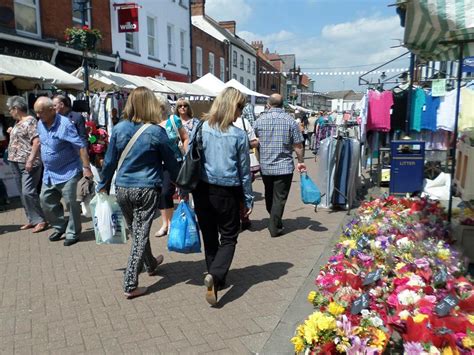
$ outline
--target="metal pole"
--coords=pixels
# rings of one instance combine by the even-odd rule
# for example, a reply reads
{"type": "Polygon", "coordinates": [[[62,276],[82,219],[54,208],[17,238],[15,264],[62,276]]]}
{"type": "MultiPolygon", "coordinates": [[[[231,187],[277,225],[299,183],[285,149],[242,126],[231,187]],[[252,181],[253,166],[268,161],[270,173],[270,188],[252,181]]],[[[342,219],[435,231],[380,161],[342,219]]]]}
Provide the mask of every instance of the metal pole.
{"type": "MultiPolygon", "coordinates": [[[[89,94],[89,78],[88,59],[86,53],[86,51],[83,51],[83,70],[84,90],[86,95],[88,96],[89,94]]],[[[80,4],[81,18],[82,26],[86,26],[86,19],[88,7],[87,5],[88,5],[89,0],[84,0],[79,3],[80,4]]]]}
{"type": "Polygon", "coordinates": [[[455,121],[454,128],[454,137],[453,139],[454,143],[452,160],[451,171],[451,182],[449,199],[448,212],[448,222],[451,222],[452,210],[452,206],[453,186],[455,170],[456,162],[456,150],[458,131],[458,123],[460,107],[461,79],[462,81],[462,68],[464,52],[464,41],[459,44],[460,48],[459,59],[458,65],[457,82],[456,105],[455,121]]]}
{"type": "Polygon", "coordinates": [[[410,75],[409,82],[408,92],[407,103],[407,110],[405,122],[405,135],[409,135],[410,130],[410,126],[409,125],[411,116],[412,96],[413,83],[415,64],[415,57],[416,57],[414,53],[411,53],[410,58],[409,77],[410,75]]]}

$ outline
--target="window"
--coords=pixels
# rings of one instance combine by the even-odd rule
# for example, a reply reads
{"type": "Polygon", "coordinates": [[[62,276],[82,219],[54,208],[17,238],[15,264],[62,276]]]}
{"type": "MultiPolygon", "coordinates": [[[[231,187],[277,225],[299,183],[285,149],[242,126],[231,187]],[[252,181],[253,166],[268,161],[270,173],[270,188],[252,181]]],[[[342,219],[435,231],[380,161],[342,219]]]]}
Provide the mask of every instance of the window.
{"type": "Polygon", "coordinates": [[[221,81],[225,82],[225,61],[223,57],[220,57],[220,74],[219,76],[221,81]]]}
{"type": "Polygon", "coordinates": [[[155,33],[156,25],[156,19],[152,17],[147,17],[147,29],[148,49],[148,55],[152,57],[157,57],[157,53],[156,46],[157,43],[156,38],[156,31],[155,33]]]}
{"type": "Polygon", "coordinates": [[[38,0],[14,0],[14,6],[15,22],[16,30],[22,32],[32,35],[40,36],[40,24],[39,7],[38,0]]]}
{"type": "Polygon", "coordinates": [[[242,55],[240,55],[240,69],[243,70],[244,70],[244,56],[242,55]]]}
{"type": "Polygon", "coordinates": [[[240,79],[240,83],[243,84],[244,84],[244,79],[241,75],[240,79]]]}
{"type": "Polygon", "coordinates": [[[186,66],[186,54],[185,50],[186,36],[186,31],[180,31],[180,56],[181,66],[186,66]]]}
{"type": "MultiPolygon", "coordinates": [[[[74,25],[78,25],[82,26],[82,16],[81,7],[78,2],[77,0],[72,0],[72,20],[74,25]]],[[[91,27],[91,11],[90,6],[86,5],[87,9],[86,11],[86,15],[85,24],[90,27],[91,27]]]]}
{"type": "Polygon", "coordinates": [[[256,84],[255,79],[252,83],[252,90],[255,91],[256,91],[256,84]]]}
{"type": "Polygon", "coordinates": [[[250,86],[250,79],[247,79],[247,86],[250,90],[251,87],[250,86]]]}
{"type": "Polygon", "coordinates": [[[208,60],[209,62],[208,67],[209,73],[213,74],[214,76],[215,68],[215,58],[213,53],[211,51],[209,54],[208,60]]]}
{"type": "Polygon", "coordinates": [[[233,79],[237,80],[237,76],[238,75],[234,74],[232,75],[233,79]]]}
{"type": "Polygon", "coordinates": [[[252,74],[255,75],[256,73],[256,63],[254,60],[252,63],[252,74]]]}
{"type": "Polygon", "coordinates": [[[167,27],[167,38],[168,58],[168,62],[169,62],[173,63],[174,61],[175,56],[174,51],[174,29],[173,25],[168,24],[167,27]]]}
{"type": "Polygon", "coordinates": [[[201,77],[203,73],[202,68],[202,48],[197,46],[196,49],[196,73],[197,77],[201,77]]]}
{"type": "Polygon", "coordinates": [[[233,51],[233,67],[237,67],[237,52],[235,51],[233,51]]]}
{"type": "Polygon", "coordinates": [[[251,60],[249,59],[247,59],[247,72],[250,73],[251,67],[251,60]]]}
{"type": "Polygon", "coordinates": [[[137,53],[139,52],[138,43],[138,32],[126,32],[125,35],[126,49],[137,53]]]}

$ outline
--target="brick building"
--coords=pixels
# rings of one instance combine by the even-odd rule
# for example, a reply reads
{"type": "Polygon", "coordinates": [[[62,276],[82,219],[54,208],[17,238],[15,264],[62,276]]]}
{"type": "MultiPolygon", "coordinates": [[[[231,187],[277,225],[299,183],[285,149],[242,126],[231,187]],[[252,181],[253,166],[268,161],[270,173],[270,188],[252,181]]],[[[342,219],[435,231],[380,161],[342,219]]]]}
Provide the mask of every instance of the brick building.
{"type": "MultiPolygon", "coordinates": [[[[64,32],[66,28],[81,25],[81,13],[73,8],[73,0],[39,0],[35,1],[15,0],[0,0],[0,54],[15,56],[31,59],[44,60],[68,72],[72,72],[82,65],[82,52],[66,46],[64,32]]],[[[109,1],[93,1],[91,9],[87,10],[86,24],[90,27],[100,30],[103,37],[97,45],[97,53],[89,59],[90,65],[101,69],[114,70],[116,63],[116,58],[112,54],[111,29],[110,17],[104,15],[110,13],[109,1]]]]}
{"type": "Polygon", "coordinates": [[[268,48],[264,53],[263,49],[263,45],[262,41],[253,41],[251,44],[257,53],[257,88],[256,88],[258,92],[266,95],[270,95],[274,93],[280,93],[281,83],[284,78],[279,69],[273,66],[271,61],[267,56],[269,53],[268,48]]]}

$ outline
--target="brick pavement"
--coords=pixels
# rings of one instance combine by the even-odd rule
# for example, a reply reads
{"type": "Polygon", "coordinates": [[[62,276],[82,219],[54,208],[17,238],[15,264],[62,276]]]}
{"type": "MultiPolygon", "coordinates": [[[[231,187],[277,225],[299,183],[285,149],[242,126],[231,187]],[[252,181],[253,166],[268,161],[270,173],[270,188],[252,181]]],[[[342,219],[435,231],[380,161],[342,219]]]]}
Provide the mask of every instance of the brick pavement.
{"type": "MultiPolygon", "coordinates": [[[[266,229],[268,217],[264,207],[262,182],[259,178],[254,184],[257,199],[252,217],[253,223],[252,229],[241,234],[233,264],[228,276],[228,287],[219,293],[220,300],[218,308],[212,308],[206,303],[202,284],[205,267],[202,254],[188,256],[166,251],[166,238],[152,238],[152,248],[155,253],[162,252],[166,260],[155,278],[142,273],[139,285],[149,286],[149,294],[131,301],[124,298],[121,285],[130,245],[96,246],[90,221],[85,219],[83,237],[80,243],[70,247],[48,241],[49,230],[38,235],[17,230],[25,221],[21,208],[0,212],[0,350],[2,354],[49,353],[53,354],[82,353],[94,354],[123,353],[243,354],[260,352],[292,302],[305,302],[294,297],[310,275],[315,264],[346,216],[345,212],[319,210],[316,214],[313,208],[300,203],[299,176],[295,175],[285,213],[284,223],[288,233],[280,238],[271,239],[266,229]]],[[[158,218],[154,223],[154,231],[160,226],[158,218]]],[[[308,315],[312,308],[308,305],[308,315]]]]}

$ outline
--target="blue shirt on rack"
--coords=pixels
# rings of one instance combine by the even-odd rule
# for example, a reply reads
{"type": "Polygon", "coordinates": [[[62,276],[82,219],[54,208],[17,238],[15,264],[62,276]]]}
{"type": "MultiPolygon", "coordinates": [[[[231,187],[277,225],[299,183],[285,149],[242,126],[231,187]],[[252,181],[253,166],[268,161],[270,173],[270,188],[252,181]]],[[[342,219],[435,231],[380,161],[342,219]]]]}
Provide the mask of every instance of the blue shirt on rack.
{"type": "Polygon", "coordinates": [[[425,101],[425,105],[422,112],[421,121],[421,129],[424,129],[432,131],[437,131],[437,111],[439,107],[440,103],[440,97],[432,97],[431,92],[426,94],[425,101]]]}
{"type": "Polygon", "coordinates": [[[41,145],[41,158],[44,164],[43,183],[47,185],[56,185],[67,181],[82,172],[82,164],[80,159],[79,150],[84,147],[86,147],[86,143],[79,137],[77,130],[73,123],[67,117],[56,114],[54,123],[49,128],[40,120],[37,127],[41,145]]]}

